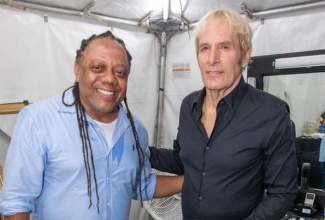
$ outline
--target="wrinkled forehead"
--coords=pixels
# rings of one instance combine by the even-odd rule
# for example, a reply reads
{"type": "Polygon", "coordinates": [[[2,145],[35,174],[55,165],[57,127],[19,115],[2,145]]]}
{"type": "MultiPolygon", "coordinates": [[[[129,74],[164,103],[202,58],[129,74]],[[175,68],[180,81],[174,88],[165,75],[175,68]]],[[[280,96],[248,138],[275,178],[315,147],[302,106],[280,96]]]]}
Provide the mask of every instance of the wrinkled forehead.
{"type": "Polygon", "coordinates": [[[215,19],[211,19],[207,21],[202,25],[200,29],[196,34],[196,41],[195,39],[196,49],[198,53],[198,48],[200,44],[207,40],[219,41],[222,40],[226,41],[230,41],[236,44],[239,44],[239,40],[235,30],[228,20],[224,18],[219,18],[219,17],[215,19]]]}

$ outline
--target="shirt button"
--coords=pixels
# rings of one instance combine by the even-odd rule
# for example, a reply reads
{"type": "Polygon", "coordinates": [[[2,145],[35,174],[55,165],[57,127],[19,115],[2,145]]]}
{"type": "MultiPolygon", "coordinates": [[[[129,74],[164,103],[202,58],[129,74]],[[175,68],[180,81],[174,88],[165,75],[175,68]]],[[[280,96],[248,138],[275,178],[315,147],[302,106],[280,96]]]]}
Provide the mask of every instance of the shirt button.
{"type": "Polygon", "coordinates": [[[204,172],[202,172],[202,176],[205,176],[206,173],[204,172]]]}
{"type": "Polygon", "coordinates": [[[204,198],[201,196],[200,195],[198,199],[201,200],[204,198]]]}
{"type": "Polygon", "coordinates": [[[207,151],[210,149],[209,146],[206,146],[205,149],[207,151]]]}

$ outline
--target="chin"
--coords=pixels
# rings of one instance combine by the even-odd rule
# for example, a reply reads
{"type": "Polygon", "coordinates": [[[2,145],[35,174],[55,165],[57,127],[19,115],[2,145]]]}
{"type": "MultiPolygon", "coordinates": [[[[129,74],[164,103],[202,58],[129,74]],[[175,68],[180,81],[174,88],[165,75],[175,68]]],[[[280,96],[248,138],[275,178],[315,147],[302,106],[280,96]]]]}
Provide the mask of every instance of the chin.
{"type": "Polygon", "coordinates": [[[208,84],[210,85],[206,85],[205,87],[210,90],[221,90],[227,88],[227,86],[226,85],[216,84],[208,84]]]}

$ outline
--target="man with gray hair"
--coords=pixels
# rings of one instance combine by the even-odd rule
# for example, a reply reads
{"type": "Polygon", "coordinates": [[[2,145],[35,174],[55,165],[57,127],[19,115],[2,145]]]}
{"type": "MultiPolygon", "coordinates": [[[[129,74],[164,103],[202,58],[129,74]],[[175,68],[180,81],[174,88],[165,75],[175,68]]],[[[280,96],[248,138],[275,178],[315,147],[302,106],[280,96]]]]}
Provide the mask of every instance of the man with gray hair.
{"type": "Polygon", "coordinates": [[[195,35],[196,53],[204,87],[202,90],[193,92],[184,98],[181,105],[178,132],[173,149],[150,148],[152,167],[162,171],[179,174],[184,174],[184,182],[182,192],[182,205],[184,219],[214,219],[221,220],[258,219],[279,220],[292,205],[298,191],[297,182],[297,165],[294,144],[294,137],[290,121],[289,107],[285,102],[267,93],[256,89],[245,82],[242,73],[249,63],[252,49],[252,31],[248,22],[239,13],[229,10],[220,10],[210,12],[201,19],[194,31],[195,35]]]}

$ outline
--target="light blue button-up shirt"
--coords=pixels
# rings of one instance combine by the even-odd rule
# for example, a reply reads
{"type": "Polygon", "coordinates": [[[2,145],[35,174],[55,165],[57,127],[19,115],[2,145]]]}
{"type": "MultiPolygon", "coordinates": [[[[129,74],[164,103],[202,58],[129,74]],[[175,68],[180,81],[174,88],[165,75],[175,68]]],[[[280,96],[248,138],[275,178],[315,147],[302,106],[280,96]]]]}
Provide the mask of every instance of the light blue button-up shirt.
{"type": "MultiPolygon", "coordinates": [[[[74,106],[68,107],[62,104],[61,96],[27,105],[19,114],[7,155],[4,170],[4,185],[1,195],[1,212],[5,215],[12,215],[19,212],[32,212],[33,220],[124,220],[128,219],[131,202],[131,199],[140,199],[138,186],[137,171],[139,167],[136,146],[129,120],[126,115],[126,109],[120,105],[118,117],[112,139],[112,146],[109,147],[102,130],[92,119],[87,116],[89,136],[93,152],[99,199],[100,215],[97,210],[97,200],[93,172],[91,167],[91,195],[92,205],[88,209],[90,202],[87,192],[87,179],[81,140],[74,106]]],[[[146,155],[141,177],[142,195],[144,200],[153,198],[156,182],[156,176],[150,172],[151,168],[148,158],[149,154],[148,145],[148,134],[141,122],[134,117],[135,123],[141,146],[146,155]]],[[[65,99],[65,103],[73,103],[72,92],[67,92],[65,99]]]]}

